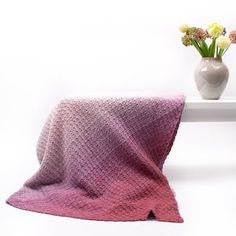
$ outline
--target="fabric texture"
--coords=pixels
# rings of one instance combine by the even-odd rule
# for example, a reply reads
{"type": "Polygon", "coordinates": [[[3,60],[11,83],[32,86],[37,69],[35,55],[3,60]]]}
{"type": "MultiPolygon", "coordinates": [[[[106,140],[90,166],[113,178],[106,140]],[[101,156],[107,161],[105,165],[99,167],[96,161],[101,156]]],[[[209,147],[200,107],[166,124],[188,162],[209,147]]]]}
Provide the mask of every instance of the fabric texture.
{"type": "Polygon", "coordinates": [[[164,162],[171,149],[179,126],[184,105],[184,96],[168,97],[100,98],[79,98],[63,99],[54,109],[49,116],[44,126],[38,141],[37,154],[40,165],[39,170],[26,182],[22,188],[7,199],[8,204],[22,209],[56,215],[86,219],[120,221],[146,220],[149,214],[153,213],[156,219],[160,221],[177,222],[183,222],[178,209],[174,194],[162,172],[164,162]]]}

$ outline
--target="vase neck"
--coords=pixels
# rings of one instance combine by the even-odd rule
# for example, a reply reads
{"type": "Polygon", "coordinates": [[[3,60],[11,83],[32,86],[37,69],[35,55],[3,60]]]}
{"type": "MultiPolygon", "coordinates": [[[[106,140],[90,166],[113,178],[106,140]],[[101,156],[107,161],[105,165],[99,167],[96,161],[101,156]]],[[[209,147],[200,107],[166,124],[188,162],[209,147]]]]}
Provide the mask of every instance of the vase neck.
{"type": "Polygon", "coordinates": [[[210,57],[202,57],[202,60],[206,61],[205,60],[211,61],[215,61],[222,62],[222,58],[210,57]]]}

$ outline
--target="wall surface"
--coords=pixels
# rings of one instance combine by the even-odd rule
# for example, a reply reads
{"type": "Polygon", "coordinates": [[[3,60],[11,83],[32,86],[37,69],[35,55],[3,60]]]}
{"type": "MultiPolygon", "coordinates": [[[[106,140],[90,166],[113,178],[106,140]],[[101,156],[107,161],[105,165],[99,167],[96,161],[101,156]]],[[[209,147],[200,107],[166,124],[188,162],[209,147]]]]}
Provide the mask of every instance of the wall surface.
{"type": "MultiPolygon", "coordinates": [[[[35,146],[39,133],[48,114],[59,100],[69,94],[91,93],[110,94],[151,94],[161,95],[184,94],[188,97],[198,96],[193,79],[193,70],[201,58],[193,47],[185,48],[181,43],[181,34],[178,30],[178,26],[183,23],[205,27],[214,20],[222,24],[229,30],[236,29],[234,1],[217,2],[212,0],[187,1],[113,0],[93,0],[79,1],[63,0],[19,1],[3,0],[0,3],[0,155],[1,159],[0,172],[0,184],[1,188],[0,201],[0,235],[60,235],[80,233],[84,235],[141,235],[152,234],[185,236],[200,235],[235,235],[236,211],[235,199],[236,161],[235,155],[236,125],[232,123],[222,124],[215,123],[207,124],[181,124],[173,149],[166,163],[165,171],[176,194],[185,223],[180,225],[152,221],[121,224],[94,222],[65,219],[17,210],[8,206],[4,202],[9,195],[20,187],[38,168],[35,152],[35,146]]],[[[233,45],[224,57],[224,62],[228,65],[230,72],[230,79],[223,96],[236,96],[236,45],[233,45]]]]}

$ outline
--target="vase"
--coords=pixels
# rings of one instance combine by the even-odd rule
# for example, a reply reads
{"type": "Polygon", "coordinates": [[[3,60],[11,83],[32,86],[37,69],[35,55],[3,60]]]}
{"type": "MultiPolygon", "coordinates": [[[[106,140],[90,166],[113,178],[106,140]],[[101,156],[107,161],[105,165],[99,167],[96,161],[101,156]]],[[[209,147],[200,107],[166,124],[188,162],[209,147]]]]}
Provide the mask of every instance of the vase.
{"type": "Polygon", "coordinates": [[[203,57],[199,64],[197,66],[194,72],[194,77],[197,88],[200,94],[203,99],[219,99],[223,92],[225,88],[228,81],[229,73],[227,66],[223,63],[221,58],[207,57],[203,57]]]}

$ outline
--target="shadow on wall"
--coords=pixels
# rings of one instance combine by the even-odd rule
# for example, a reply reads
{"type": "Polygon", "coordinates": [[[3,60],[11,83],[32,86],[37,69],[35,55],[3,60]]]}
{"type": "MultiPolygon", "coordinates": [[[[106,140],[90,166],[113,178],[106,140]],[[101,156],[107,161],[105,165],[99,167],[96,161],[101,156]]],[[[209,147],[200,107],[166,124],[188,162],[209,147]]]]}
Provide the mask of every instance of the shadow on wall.
{"type": "Polygon", "coordinates": [[[180,165],[178,166],[165,166],[163,172],[169,181],[182,181],[186,182],[191,181],[214,180],[219,180],[223,178],[221,177],[228,178],[236,179],[236,165],[209,165],[203,166],[205,165],[189,166],[180,165]]]}

